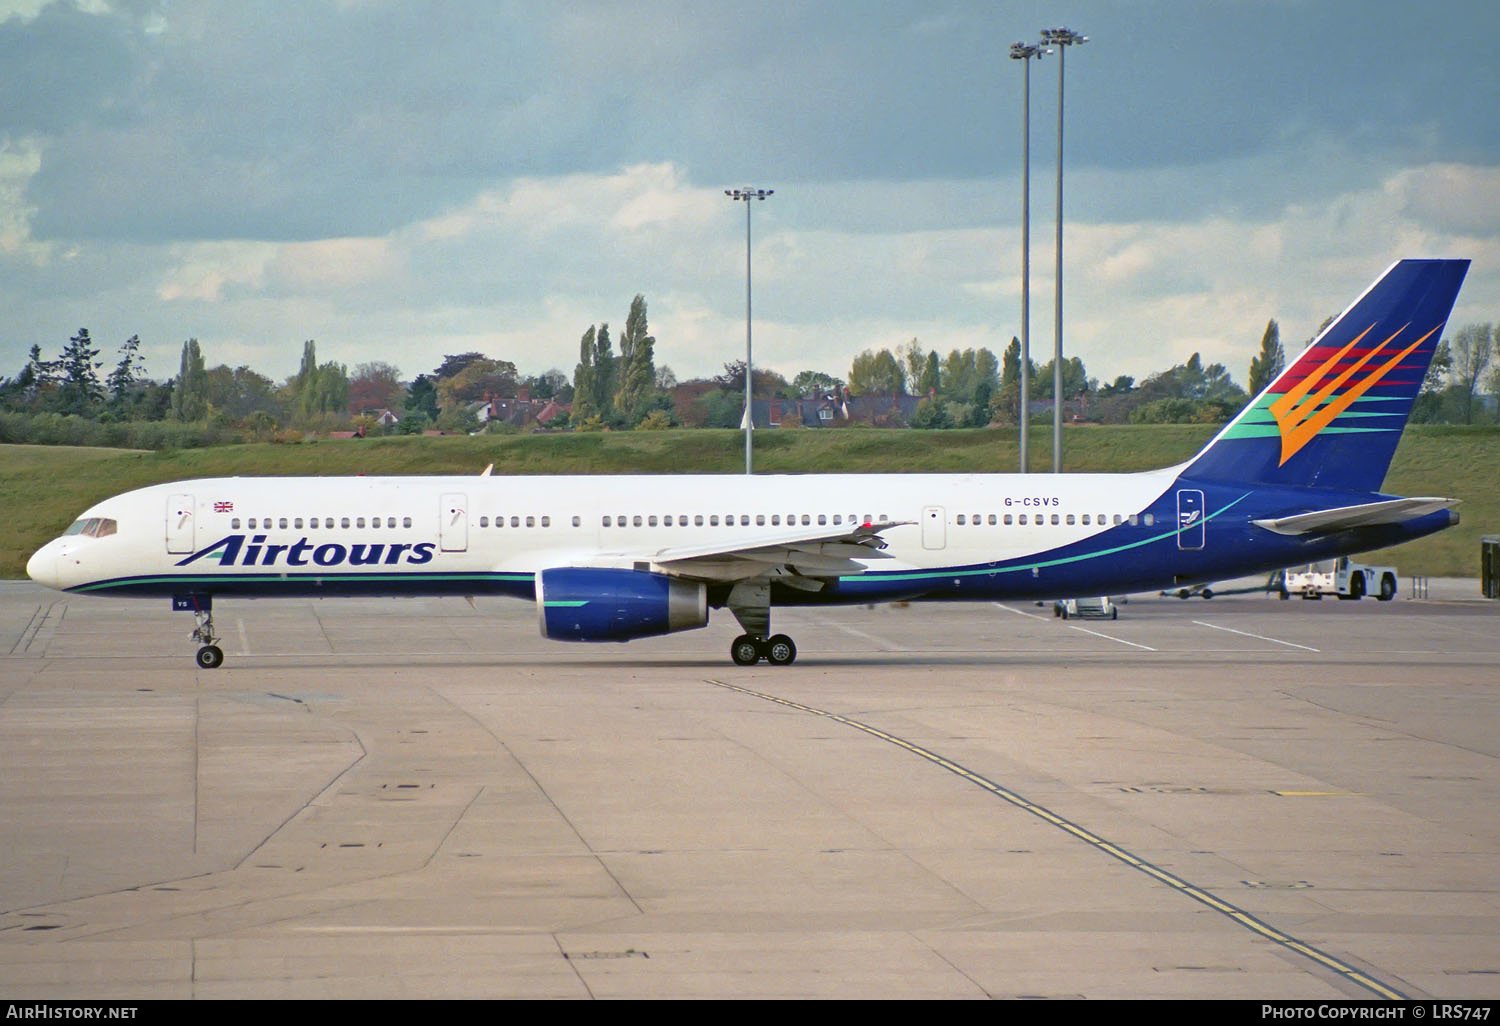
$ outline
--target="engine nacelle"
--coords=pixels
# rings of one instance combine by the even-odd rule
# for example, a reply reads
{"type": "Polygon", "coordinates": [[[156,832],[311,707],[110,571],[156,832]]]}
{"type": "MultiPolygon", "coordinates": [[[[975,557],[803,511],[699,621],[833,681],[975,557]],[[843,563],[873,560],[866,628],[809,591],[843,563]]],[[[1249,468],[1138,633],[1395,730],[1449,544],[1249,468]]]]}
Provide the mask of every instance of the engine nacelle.
{"type": "Polygon", "coordinates": [[[545,570],[537,575],[536,595],[541,635],[549,639],[564,641],[621,641],[705,627],[709,619],[705,584],[684,581],[661,574],[638,570],[564,567],[545,570]]]}

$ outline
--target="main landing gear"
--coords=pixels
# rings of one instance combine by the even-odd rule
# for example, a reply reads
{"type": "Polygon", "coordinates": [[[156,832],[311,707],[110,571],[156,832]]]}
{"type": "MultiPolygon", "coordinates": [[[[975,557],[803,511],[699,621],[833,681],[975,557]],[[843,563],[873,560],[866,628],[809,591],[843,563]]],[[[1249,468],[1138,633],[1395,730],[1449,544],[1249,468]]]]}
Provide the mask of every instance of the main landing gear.
{"type": "Polygon", "coordinates": [[[731,646],[731,658],[739,666],[753,666],[763,659],[775,666],[789,665],[795,661],[797,650],[791,638],[783,634],[769,635],[770,607],[770,591],[767,577],[737,582],[729,595],[726,604],[746,632],[735,639],[731,646]]]}
{"type": "Polygon", "coordinates": [[[747,666],[755,665],[762,659],[776,666],[790,665],[796,658],[796,647],[791,638],[783,634],[774,635],[769,638],[757,638],[747,633],[736,638],[731,647],[731,656],[736,665],[747,666]]]}

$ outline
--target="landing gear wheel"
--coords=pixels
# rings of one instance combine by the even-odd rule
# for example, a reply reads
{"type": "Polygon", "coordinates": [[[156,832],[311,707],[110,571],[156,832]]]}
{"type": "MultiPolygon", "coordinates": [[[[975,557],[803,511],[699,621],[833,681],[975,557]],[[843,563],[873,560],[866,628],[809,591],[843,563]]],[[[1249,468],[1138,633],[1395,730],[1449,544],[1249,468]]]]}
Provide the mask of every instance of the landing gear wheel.
{"type": "Polygon", "coordinates": [[[217,645],[207,645],[200,648],[196,655],[197,664],[204,669],[217,669],[223,664],[224,658],[222,650],[217,645]]]}
{"type": "Polygon", "coordinates": [[[762,657],[761,644],[754,638],[748,634],[737,637],[731,645],[731,658],[738,666],[751,666],[757,664],[762,657]]]}
{"type": "Polygon", "coordinates": [[[773,665],[780,666],[789,665],[794,662],[797,652],[796,647],[791,638],[782,634],[772,636],[763,645],[766,660],[773,665]]]}

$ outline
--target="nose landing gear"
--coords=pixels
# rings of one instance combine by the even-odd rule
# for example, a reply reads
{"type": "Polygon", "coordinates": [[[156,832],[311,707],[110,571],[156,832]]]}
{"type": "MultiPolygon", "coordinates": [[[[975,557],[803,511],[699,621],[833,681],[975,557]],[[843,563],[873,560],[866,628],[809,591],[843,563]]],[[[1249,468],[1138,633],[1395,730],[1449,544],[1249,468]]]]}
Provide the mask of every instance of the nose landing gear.
{"type": "Polygon", "coordinates": [[[224,654],[216,642],[220,640],[214,633],[211,611],[201,610],[196,613],[197,623],[191,635],[192,639],[202,643],[196,654],[196,661],[199,667],[205,669],[216,669],[223,664],[224,654]]]}
{"type": "Polygon", "coordinates": [[[192,611],[195,616],[195,627],[190,635],[191,639],[200,643],[196,656],[197,665],[204,669],[216,669],[224,663],[224,653],[217,643],[221,639],[215,634],[212,615],[212,599],[210,595],[173,595],[173,611],[192,611]]]}

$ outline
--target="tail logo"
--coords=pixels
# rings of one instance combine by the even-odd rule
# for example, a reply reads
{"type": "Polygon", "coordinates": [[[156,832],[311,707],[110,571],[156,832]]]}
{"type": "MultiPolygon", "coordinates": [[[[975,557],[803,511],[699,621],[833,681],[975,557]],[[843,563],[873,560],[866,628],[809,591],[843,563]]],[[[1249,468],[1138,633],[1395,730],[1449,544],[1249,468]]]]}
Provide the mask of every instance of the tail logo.
{"type": "Polygon", "coordinates": [[[1357,400],[1383,379],[1443,326],[1438,325],[1403,349],[1395,352],[1392,343],[1410,325],[1405,325],[1367,352],[1350,367],[1335,375],[1337,365],[1374,329],[1373,324],[1268,406],[1280,431],[1281,443],[1280,466],[1284,464],[1357,400]],[[1372,367],[1364,376],[1354,380],[1381,352],[1393,352],[1385,362],[1372,367]]]}

